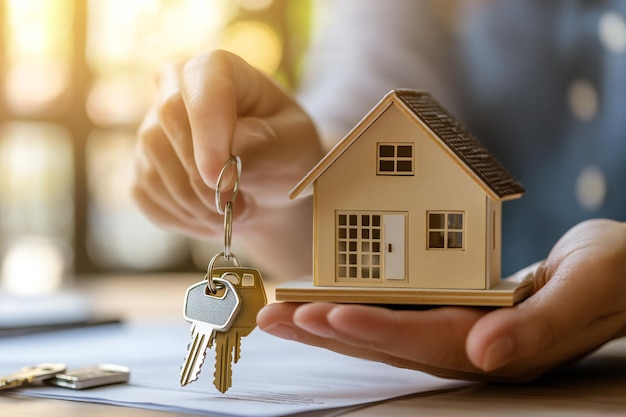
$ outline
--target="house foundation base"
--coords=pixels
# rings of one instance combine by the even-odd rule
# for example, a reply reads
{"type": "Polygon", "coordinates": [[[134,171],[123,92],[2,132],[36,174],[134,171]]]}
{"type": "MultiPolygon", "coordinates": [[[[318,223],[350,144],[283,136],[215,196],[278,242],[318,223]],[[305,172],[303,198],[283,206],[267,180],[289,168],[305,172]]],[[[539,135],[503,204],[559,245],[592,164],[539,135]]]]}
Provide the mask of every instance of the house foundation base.
{"type": "Polygon", "coordinates": [[[301,282],[291,282],[283,284],[276,289],[276,300],[292,302],[322,302],[372,304],[425,305],[491,306],[496,307],[512,306],[530,296],[533,288],[532,281],[527,279],[519,281],[509,279],[501,281],[497,286],[487,290],[481,289],[474,290],[468,289],[430,289],[366,287],[330,287],[314,286],[311,281],[301,282]]]}

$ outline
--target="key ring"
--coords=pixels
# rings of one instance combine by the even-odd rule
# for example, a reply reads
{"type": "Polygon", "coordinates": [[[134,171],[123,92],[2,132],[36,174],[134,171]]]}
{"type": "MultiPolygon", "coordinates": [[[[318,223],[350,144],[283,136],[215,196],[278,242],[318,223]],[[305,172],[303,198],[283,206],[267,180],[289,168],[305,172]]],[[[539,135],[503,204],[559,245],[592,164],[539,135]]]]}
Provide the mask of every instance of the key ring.
{"type": "Polygon", "coordinates": [[[221,198],[222,190],[221,191],[222,185],[223,177],[226,171],[230,165],[235,164],[236,174],[235,182],[233,186],[232,195],[229,201],[233,205],[238,194],[240,178],[241,178],[241,161],[240,157],[236,156],[231,156],[225,163],[221,170],[217,181],[215,195],[215,201],[217,210],[220,215],[225,215],[225,208],[226,207],[222,208],[221,198]]]}
{"type": "Polygon", "coordinates": [[[224,221],[224,259],[229,260],[233,255],[231,251],[232,235],[233,211],[233,201],[228,201],[225,206],[224,221]]]}
{"type": "Polygon", "coordinates": [[[220,258],[224,258],[227,261],[232,261],[236,268],[240,266],[237,257],[231,252],[233,216],[233,206],[238,194],[241,175],[241,159],[237,156],[231,156],[225,163],[220,172],[216,185],[215,198],[216,208],[219,214],[224,215],[224,251],[219,253],[212,258],[207,268],[207,272],[205,276],[207,283],[207,289],[214,294],[218,291],[213,279],[212,274],[215,262],[220,258]],[[227,170],[234,163],[236,175],[230,200],[225,203],[223,207],[221,199],[222,195],[222,186],[223,178],[227,170]]]}
{"type": "Polygon", "coordinates": [[[216,208],[219,214],[224,215],[224,258],[229,261],[232,256],[231,248],[232,238],[233,212],[233,206],[238,194],[239,186],[241,175],[241,159],[237,156],[231,156],[225,163],[221,170],[217,180],[215,196],[216,208]],[[230,200],[222,207],[221,197],[222,191],[222,183],[225,172],[231,164],[235,164],[236,176],[230,200]]]}
{"type": "Polygon", "coordinates": [[[213,273],[214,266],[216,262],[219,258],[223,258],[223,259],[232,261],[235,267],[240,267],[240,264],[237,258],[234,254],[231,254],[230,258],[226,258],[225,254],[224,252],[220,252],[213,257],[209,263],[205,277],[205,279],[207,282],[207,289],[214,295],[217,291],[217,287],[212,277],[213,273]]]}

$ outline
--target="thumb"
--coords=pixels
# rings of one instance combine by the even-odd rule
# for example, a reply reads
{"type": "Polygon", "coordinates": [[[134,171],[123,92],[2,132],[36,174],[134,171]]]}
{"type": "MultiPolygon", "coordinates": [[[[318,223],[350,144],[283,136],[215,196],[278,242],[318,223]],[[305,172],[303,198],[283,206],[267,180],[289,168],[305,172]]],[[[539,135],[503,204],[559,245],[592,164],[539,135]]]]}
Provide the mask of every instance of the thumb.
{"type": "MultiPolygon", "coordinates": [[[[491,371],[518,360],[543,355],[550,349],[577,332],[581,333],[589,324],[611,314],[621,303],[618,299],[624,295],[616,290],[622,280],[624,244],[625,238],[622,227],[616,228],[614,223],[599,222],[593,223],[587,222],[576,226],[563,236],[544,263],[540,264],[531,272],[536,292],[527,300],[514,307],[496,310],[486,315],[475,324],[469,334],[466,343],[467,354],[472,362],[485,371],[491,371]]],[[[591,333],[588,337],[574,338],[581,346],[569,346],[569,355],[581,354],[602,341],[593,339],[591,333]]],[[[608,327],[601,332],[607,335],[593,337],[605,337],[615,331],[608,327]]]]}

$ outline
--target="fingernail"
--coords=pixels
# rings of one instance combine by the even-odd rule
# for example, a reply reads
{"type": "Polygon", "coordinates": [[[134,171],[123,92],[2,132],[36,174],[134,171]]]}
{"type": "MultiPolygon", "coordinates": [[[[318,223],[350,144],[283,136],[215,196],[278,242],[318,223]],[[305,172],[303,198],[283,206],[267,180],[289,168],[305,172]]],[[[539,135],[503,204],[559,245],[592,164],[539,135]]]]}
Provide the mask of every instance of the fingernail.
{"type": "Polygon", "coordinates": [[[280,324],[276,324],[262,329],[264,331],[270,334],[284,339],[291,340],[296,340],[297,336],[296,331],[292,327],[285,325],[280,324]]]}
{"type": "Polygon", "coordinates": [[[514,343],[511,337],[503,337],[493,343],[488,347],[481,366],[484,371],[492,371],[508,363],[510,360],[514,350],[514,343]]]}

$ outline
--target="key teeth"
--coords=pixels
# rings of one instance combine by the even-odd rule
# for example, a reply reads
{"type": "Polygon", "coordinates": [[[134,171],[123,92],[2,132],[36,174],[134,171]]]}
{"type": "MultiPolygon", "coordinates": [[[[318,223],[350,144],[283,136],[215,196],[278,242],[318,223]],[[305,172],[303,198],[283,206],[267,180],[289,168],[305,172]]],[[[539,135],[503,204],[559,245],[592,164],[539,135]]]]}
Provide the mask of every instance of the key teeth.
{"type": "MultiPolygon", "coordinates": [[[[189,355],[194,354],[190,351],[190,347],[197,342],[193,336],[191,341],[188,345],[187,351],[187,355],[185,355],[183,364],[180,369],[181,373],[181,377],[180,382],[181,386],[183,387],[195,381],[199,378],[200,371],[206,359],[206,349],[203,350],[201,349],[196,352],[202,352],[196,362],[192,367],[186,375],[185,372],[185,367],[188,363],[189,355]]],[[[210,348],[213,342],[213,335],[210,335],[208,341],[208,348],[210,348]]],[[[195,324],[193,329],[191,330],[195,330],[195,324]]]]}
{"type": "Polygon", "coordinates": [[[222,375],[218,375],[217,369],[214,373],[214,385],[221,393],[225,393],[232,385],[232,368],[229,366],[225,376],[222,370],[222,375]]]}
{"type": "Polygon", "coordinates": [[[239,360],[241,356],[241,342],[240,344],[241,339],[238,334],[239,333],[235,333],[235,337],[234,350],[234,363],[238,363],[239,360]]]}
{"type": "Polygon", "coordinates": [[[180,382],[182,388],[183,387],[197,380],[198,378],[197,376],[187,381],[183,378],[182,377],[180,382]]]}
{"type": "Polygon", "coordinates": [[[217,337],[224,337],[219,341],[216,340],[217,349],[216,350],[216,364],[222,363],[221,364],[218,369],[217,365],[214,372],[214,385],[219,392],[224,393],[232,386],[232,357],[233,349],[229,342],[230,335],[224,334],[217,337]]]}
{"type": "MultiPolygon", "coordinates": [[[[181,366],[181,377],[180,382],[183,387],[199,379],[199,372],[194,373],[192,369],[189,373],[190,376],[191,374],[191,378],[186,378],[184,372],[184,366],[185,365],[181,366]]],[[[199,367],[200,369],[203,365],[206,358],[206,353],[202,354],[199,360],[199,367]]],[[[184,358],[185,364],[187,361],[187,357],[184,358]]]]}

